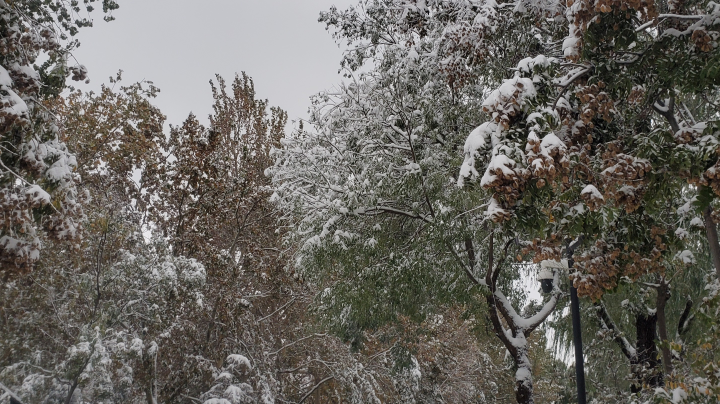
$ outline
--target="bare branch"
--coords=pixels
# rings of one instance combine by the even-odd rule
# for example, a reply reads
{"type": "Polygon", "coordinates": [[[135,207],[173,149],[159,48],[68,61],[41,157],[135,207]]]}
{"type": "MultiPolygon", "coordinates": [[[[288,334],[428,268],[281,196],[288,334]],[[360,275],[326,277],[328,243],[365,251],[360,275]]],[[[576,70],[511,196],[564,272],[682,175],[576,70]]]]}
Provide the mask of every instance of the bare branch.
{"type": "Polygon", "coordinates": [[[464,263],[462,259],[449,242],[446,241],[445,243],[447,247],[452,253],[454,257],[460,266],[464,271],[470,280],[475,284],[481,286],[488,286],[485,280],[480,280],[476,278],[470,268],[464,263]]]}
{"type": "Polygon", "coordinates": [[[267,354],[269,355],[267,356],[272,356],[277,354],[281,351],[294,345],[305,340],[316,337],[325,337],[328,335],[326,334],[313,334],[299,339],[283,346],[275,351],[267,354]]]}
{"type": "Polygon", "coordinates": [[[356,215],[360,215],[371,216],[376,214],[385,213],[389,213],[409,217],[415,219],[420,219],[428,223],[432,223],[433,219],[421,214],[410,212],[405,211],[398,209],[390,207],[378,205],[372,207],[355,209],[352,213],[356,215]]]}
{"type": "Polygon", "coordinates": [[[326,378],[317,383],[297,404],[301,404],[318,388],[324,383],[335,378],[332,376],[328,377],[326,378]]]}
{"type": "Polygon", "coordinates": [[[282,310],[294,302],[296,299],[294,296],[292,299],[271,313],[264,317],[256,321],[259,323],[271,317],[275,314],[282,310]]]}
{"type": "Polygon", "coordinates": [[[693,301],[689,296],[685,306],[685,307],[681,315],[679,322],[678,321],[677,334],[678,336],[682,336],[686,333],[688,329],[690,324],[694,318],[694,316],[690,314],[691,310],[693,306],[693,301]]]}
{"type": "Polygon", "coordinates": [[[631,361],[635,360],[637,354],[636,350],[628,340],[624,337],[610,317],[604,304],[601,300],[600,302],[595,303],[596,311],[601,328],[606,329],[612,332],[614,340],[620,348],[624,355],[631,361]]]}

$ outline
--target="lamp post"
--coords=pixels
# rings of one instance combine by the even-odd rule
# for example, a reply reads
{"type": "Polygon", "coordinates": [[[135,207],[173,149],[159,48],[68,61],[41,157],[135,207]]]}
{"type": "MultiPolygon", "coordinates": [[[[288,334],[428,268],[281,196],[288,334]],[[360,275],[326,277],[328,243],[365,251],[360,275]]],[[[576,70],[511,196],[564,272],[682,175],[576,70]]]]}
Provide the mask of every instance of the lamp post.
{"type": "MultiPolygon", "coordinates": [[[[578,404],[586,404],[585,378],[584,369],[584,359],[583,354],[579,305],[579,301],[576,288],[571,284],[571,313],[573,328],[573,338],[575,357],[576,380],[578,396],[578,404]]],[[[567,270],[572,269],[574,261],[572,255],[575,248],[579,243],[579,241],[569,246],[567,251],[568,259],[560,262],[552,260],[546,260],[541,262],[541,269],[538,275],[542,289],[544,293],[550,293],[553,288],[553,270],[567,270]]]]}

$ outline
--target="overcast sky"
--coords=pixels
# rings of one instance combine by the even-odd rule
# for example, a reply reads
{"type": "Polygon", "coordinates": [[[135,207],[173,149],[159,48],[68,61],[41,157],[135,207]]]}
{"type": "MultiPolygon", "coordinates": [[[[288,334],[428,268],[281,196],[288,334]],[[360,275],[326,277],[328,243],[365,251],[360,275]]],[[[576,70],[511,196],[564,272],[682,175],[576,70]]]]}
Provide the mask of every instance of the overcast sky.
{"type": "Polygon", "coordinates": [[[155,103],[167,115],[169,123],[180,124],[192,110],[205,124],[213,102],[208,81],[218,72],[230,82],[236,72],[244,71],[253,78],[258,96],[288,111],[289,119],[306,118],[310,95],[332,87],[341,81],[338,70],[342,52],[323,25],[317,22],[319,13],[333,5],[344,10],[357,0],[206,0],[202,1],[174,0],[121,0],[119,10],[114,11],[115,21],[107,23],[96,17],[94,27],[82,29],[79,37],[82,46],[73,53],[79,62],[89,69],[90,84],[79,86],[85,90],[96,90],[120,69],[124,70],[123,81],[127,84],[144,79],[152,81],[161,91],[155,103]]]}

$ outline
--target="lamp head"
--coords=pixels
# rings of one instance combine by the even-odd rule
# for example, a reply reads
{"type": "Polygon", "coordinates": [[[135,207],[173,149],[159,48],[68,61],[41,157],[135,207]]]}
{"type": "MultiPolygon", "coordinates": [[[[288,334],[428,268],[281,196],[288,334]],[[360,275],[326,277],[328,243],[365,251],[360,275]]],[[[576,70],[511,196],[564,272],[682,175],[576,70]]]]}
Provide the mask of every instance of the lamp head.
{"type": "Polygon", "coordinates": [[[541,262],[541,269],[538,275],[538,279],[541,284],[542,291],[547,294],[551,293],[554,287],[553,283],[554,279],[554,271],[568,268],[567,260],[556,261],[552,260],[545,260],[541,262]]]}
{"type": "Polygon", "coordinates": [[[546,268],[542,268],[538,275],[538,279],[541,284],[542,291],[547,294],[552,292],[553,286],[554,275],[552,270],[546,268]]]}

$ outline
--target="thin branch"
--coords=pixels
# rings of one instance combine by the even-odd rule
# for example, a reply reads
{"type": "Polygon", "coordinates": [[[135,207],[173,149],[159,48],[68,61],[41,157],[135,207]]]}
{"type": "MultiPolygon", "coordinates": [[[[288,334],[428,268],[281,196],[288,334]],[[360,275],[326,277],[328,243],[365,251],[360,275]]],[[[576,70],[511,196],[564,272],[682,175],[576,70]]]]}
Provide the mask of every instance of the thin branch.
{"type": "Polygon", "coordinates": [[[658,14],[658,19],[677,19],[700,20],[706,17],[705,15],[692,15],[670,14],[660,14],[659,16],[658,14]]]}
{"type": "Polygon", "coordinates": [[[184,394],[180,394],[181,396],[194,402],[201,403],[203,402],[200,399],[189,396],[184,394]]]}
{"type": "Polygon", "coordinates": [[[335,378],[334,377],[333,375],[322,380],[313,387],[297,404],[301,404],[316,390],[324,383],[335,378]]]}
{"type": "Polygon", "coordinates": [[[367,208],[358,208],[351,213],[358,215],[366,215],[370,216],[379,213],[388,213],[405,216],[415,219],[420,219],[428,223],[432,223],[433,221],[432,217],[428,218],[426,215],[422,215],[417,213],[404,211],[402,210],[390,207],[377,205],[379,206],[375,206],[367,208]]]}
{"type": "Polygon", "coordinates": [[[446,241],[445,243],[447,247],[452,253],[454,257],[465,273],[472,282],[477,285],[482,286],[488,286],[485,280],[478,280],[474,275],[470,268],[464,263],[462,259],[449,242],[446,241]]]}
{"type": "Polygon", "coordinates": [[[257,321],[259,323],[271,317],[275,314],[282,310],[294,302],[296,299],[294,296],[292,299],[271,313],[264,317],[263,317],[257,321]]]}
{"type": "Polygon", "coordinates": [[[277,350],[268,354],[268,356],[272,356],[277,354],[281,351],[294,345],[305,340],[316,337],[325,337],[328,335],[326,334],[314,334],[299,339],[283,346],[277,350]]]}
{"type": "Polygon", "coordinates": [[[596,312],[601,328],[611,331],[613,335],[613,339],[627,358],[632,361],[636,358],[637,354],[636,350],[617,328],[617,327],[610,317],[604,304],[601,300],[599,303],[595,303],[596,312]]]}

